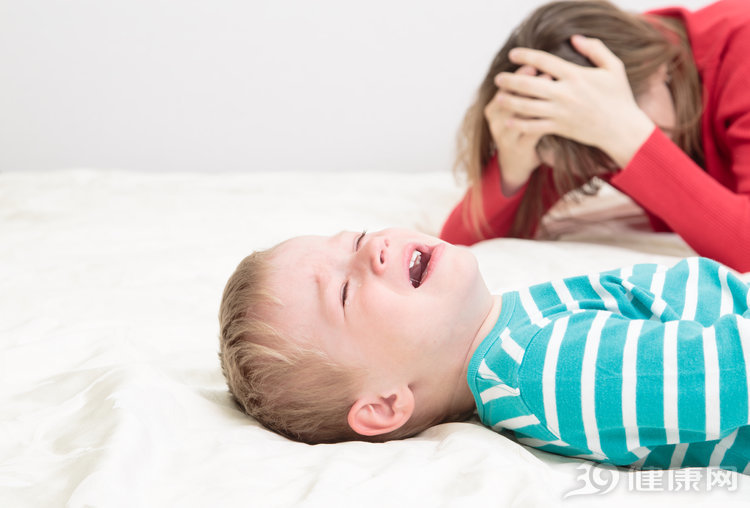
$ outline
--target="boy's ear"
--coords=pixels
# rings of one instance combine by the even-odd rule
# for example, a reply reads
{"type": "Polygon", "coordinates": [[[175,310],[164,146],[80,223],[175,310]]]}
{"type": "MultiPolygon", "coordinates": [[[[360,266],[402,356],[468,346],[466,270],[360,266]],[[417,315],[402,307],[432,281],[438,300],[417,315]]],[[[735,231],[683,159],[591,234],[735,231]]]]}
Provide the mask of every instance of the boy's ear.
{"type": "Polygon", "coordinates": [[[358,434],[369,436],[381,435],[395,430],[404,425],[414,412],[415,405],[414,394],[408,386],[403,386],[389,392],[385,395],[371,395],[360,397],[352,406],[348,414],[348,424],[358,434]]]}

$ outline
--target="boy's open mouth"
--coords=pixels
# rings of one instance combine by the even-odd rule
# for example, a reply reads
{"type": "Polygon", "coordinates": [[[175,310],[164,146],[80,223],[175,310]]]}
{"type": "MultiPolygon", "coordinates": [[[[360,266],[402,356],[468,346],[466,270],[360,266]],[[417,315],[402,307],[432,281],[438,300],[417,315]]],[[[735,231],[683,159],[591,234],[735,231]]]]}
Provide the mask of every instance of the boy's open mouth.
{"type": "Polygon", "coordinates": [[[422,247],[418,247],[412,252],[408,268],[410,282],[414,288],[418,288],[421,284],[426,273],[431,254],[431,249],[422,247]]]}

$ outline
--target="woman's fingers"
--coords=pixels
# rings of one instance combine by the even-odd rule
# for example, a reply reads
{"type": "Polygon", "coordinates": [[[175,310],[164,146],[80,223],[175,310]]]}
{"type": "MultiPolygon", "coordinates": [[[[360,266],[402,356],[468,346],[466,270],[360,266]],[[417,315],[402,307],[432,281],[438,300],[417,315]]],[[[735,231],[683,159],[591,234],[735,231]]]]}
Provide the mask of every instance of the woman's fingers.
{"type": "Polygon", "coordinates": [[[541,136],[549,134],[560,134],[557,131],[556,124],[553,120],[541,118],[529,118],[511,117],[506,122],[509,128],[517,131],[520,135],[529,136],[529,138],[538,140],[541,136]]]}
{"type": "Polygon", "coordinates": [[[530,66],[542,72],[559,79],[568,77],[573,72],[580,67],[562,58],[544,51],[527,48],[522,48],[518,47],[511,50],[509,54],[509,58],[514,64],[530,66]]]}
{"type": "Polygon", "coordinates": [[[550,102],[536,98],[525,97],[500,90],[492,101],[496,102],[501,109],[513,115],[529,118],[548,117],[552,112],[553,106],[550,102]]]}
{"type": "MultiPolygon", "coordinates": [[[[532,67],[559,79],[564,79],[579,70],[580,66],[544,51],[521,47],[510,50],[509,59],[519,65],[532,67]]],[[[623,67],[622,61],[599,39],[586,37],[581,35],[573,35],[570,42],[576,50],[591,61],[597,67],[612,70],[617,70],[623,67]]]]}
{"type": "Polygon", "coordinates": [[[500,89],[484,108],[484,115],[486,120],[491,123],[493,120],[502,121],[506,119],[511,113],[505,108],[504,109],[502,102],[499,98],[503,93],[500,89]]]}
{"type": "Polygon", "coordinates": [[[536,76],[537,72],[535,68],[531,66],[527,65],[523,65],[516,70],[516,74],[523,75],[532,76],[536,76]]]}
{"type": "Polygon", "coordinates": [[[622,61],[600,40],[595,38],[588,38],[581,35],[574,35],[571,39],[571,43],[576,50],[591,61],[597,67],[612,70],[616,70],[623,67],[622,61]]]}
{"type": "Polygon", "coordinates": [[[532,97],[542,99],[549,99],[554,95],[555,83],[547,72],[540,75],[530,75],[504,72],[497,75],[495,79],[495,83],[501,90],[510,92],[527,97],[532,97]]]}

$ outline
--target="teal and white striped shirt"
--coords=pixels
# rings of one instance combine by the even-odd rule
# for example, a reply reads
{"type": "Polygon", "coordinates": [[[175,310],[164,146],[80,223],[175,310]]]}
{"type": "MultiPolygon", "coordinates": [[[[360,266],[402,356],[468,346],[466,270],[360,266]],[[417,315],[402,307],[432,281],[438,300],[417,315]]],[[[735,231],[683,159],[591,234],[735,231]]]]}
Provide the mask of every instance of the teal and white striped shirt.
{"type": "Polygon", "coordinates": [[[649,264],[548,282],[503,295],[501,313],[496,325],[476,350],[469,365],[468,380],[482,422],[496,430],[509,429],[521,443],[555,453],[641,468],[670,468],[711,465],[750,474],[750,335],[749,286],[726,267],[705,258],[688,258],[671,267],[649,264]]]}

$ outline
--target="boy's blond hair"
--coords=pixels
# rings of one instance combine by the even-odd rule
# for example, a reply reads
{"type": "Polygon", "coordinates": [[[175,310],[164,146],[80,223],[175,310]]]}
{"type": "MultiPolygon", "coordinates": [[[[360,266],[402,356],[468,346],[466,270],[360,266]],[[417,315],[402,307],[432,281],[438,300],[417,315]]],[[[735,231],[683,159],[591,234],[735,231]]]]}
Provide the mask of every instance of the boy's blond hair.
{"type": "Polygon", "coordinates": [[[224,290],[219,314],[220,328],[220,363],[230,391],[242,409],[268,428],[292,439],[310,443],[321,443],[354,440],[382,441],[409,437],[442,420],[419,421],[413,417],[400,429],[380,436],[362,436],[351,429],[347,420],[348,413],[356,398],[358,389],[361,385],[362,374],[333,363],[324,352],[300,345],[279,333],[264,316],[279,300],[267,289],[267,280],[273,268],[273,249],[253,252],[243,260],[229,279],[224,290]]]}

